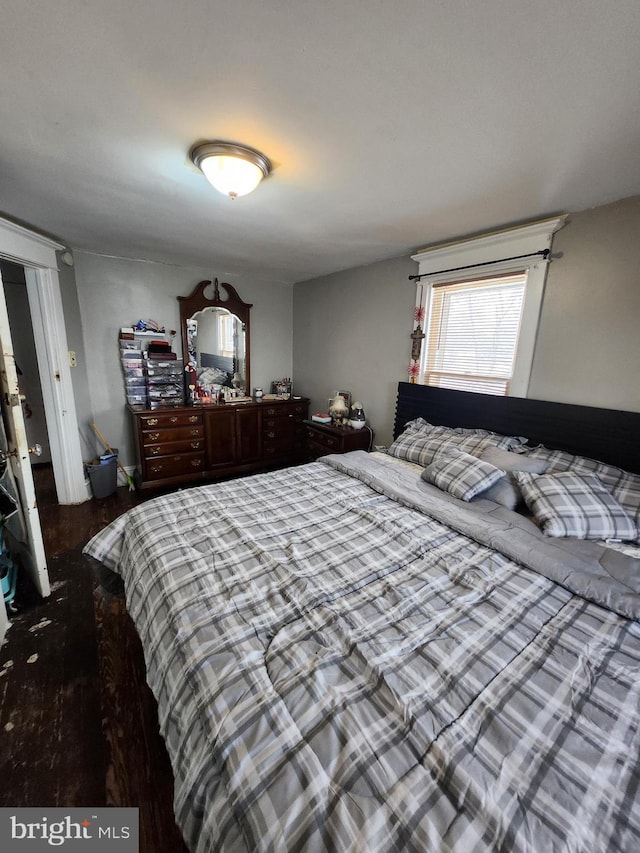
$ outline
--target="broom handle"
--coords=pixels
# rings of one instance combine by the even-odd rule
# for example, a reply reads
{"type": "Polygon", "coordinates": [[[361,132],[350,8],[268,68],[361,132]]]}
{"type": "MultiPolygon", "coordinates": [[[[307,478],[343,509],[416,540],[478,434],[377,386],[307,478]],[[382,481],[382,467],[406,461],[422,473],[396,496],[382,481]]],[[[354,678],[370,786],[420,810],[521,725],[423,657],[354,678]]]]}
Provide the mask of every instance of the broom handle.
{"type": "MultiPolygon", "coordinates": [[[[104,436],[99,429],[95,423],[93,423],[92,427],[97,436],[104,446],[106,450],[110,453],[115,455],[113,450],[104,436]]],[[[128,480],[129,476],[123,466],[120,462],[118,457],[116,454],[116,463],[118,467],[128,480]]]]}

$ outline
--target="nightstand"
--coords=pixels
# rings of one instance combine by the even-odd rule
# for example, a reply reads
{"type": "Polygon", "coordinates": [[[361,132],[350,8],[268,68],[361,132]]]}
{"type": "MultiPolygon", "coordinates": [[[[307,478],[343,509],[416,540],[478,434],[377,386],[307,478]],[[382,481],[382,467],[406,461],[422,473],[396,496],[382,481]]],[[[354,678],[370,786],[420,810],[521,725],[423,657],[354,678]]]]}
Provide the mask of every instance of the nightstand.
{"type": "Polygon", "coordinates": [[[373,432],[366,426],[360,429],[355,429],[349,426],[338,426],[320,423],[310,420],[303,421],[306,430],[309,454],[309,459],[314,460],[325,455],[333,453],[340,454],[355,450],[368,450],[373,440],[373,432]]]}

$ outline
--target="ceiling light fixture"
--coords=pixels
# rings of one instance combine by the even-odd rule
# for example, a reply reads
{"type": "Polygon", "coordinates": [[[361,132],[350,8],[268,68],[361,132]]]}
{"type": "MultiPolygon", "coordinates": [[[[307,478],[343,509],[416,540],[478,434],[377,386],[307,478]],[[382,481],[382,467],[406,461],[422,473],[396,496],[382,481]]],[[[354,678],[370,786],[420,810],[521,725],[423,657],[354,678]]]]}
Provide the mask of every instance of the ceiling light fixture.
{"type": "Polygon", "coordinates": [[[233,199],[249,193],[256,188],[262,179],[270,174],[272,166],[268,158],[257,150],[232,143],[219,141],[196,144],[190,151],[190,159],[204,174],[207,179],[217,190],[233,199]]]}

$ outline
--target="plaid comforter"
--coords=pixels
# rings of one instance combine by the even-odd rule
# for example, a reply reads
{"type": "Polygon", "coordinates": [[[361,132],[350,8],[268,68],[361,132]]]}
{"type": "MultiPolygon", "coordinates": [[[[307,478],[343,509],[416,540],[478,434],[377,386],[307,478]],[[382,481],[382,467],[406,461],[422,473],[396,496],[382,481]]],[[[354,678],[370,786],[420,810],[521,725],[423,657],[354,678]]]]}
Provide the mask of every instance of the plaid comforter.
{"type": "Polygon", "coordinates": [[[175,771],[175,815],[191,851],[458,851],[634,851],[640,849],[640,623],[591,602],[408,504],[322,462],[284,471],[184,491],[137,506],[94,538],[85,551],[124,576],[128,606],[144,645],[149,681],[158,701],[161,727],[175,771]]]}

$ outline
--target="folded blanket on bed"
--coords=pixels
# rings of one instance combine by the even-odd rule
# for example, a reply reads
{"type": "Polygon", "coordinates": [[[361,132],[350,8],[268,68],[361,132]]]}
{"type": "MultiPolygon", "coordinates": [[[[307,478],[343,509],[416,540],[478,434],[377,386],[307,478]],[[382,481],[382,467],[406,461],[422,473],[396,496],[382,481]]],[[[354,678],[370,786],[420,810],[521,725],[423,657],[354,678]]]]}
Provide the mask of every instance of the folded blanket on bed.
{"type": "Polygon", "coordinates": [[[581,596],[629,618],[640,619],[640,560],[589,541],[574,539],[550,539],[528,518],[487,500],[476,500],[471,503],[462,501],[426,482],[405,467],[397,465],[393,459],[386,460],[383,456],[373,457],[362,450],[343,455],[324,456],[321,462],[364,482],[372,488],[406,505],[419,510],[530,568],[581,596]]]}

